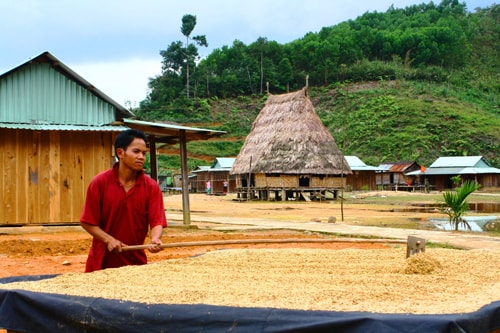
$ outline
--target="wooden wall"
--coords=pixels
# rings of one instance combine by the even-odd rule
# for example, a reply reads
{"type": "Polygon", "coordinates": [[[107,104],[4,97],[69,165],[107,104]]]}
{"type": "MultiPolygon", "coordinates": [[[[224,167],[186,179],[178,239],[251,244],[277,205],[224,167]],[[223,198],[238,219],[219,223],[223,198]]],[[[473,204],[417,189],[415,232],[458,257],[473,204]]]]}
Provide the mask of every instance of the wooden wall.
{"type": "Polygon", "coordinates": [[[56,131],[40,131],[5,129],[0,129],[0,191],[0,225],[8,225],[78,223],[88,184],[96,174],[110,167],[113,162],[113,144],[116,133],[110,132],[56,131]]]}
{"type": "MultiPolygon", "coordinates": [[[[500,186],[500,175],[496,174],[480,174],[474,175],[469,174],[465,175],[461,175],[461,181],[470,180],[478,182],[482,186],[479,190],[491,188],[495,188],[500,186]]],[[[451,180],[452,175],[439,175],[435,176],[428,176],[429,181],[432,186],[433,184],[433,189],[440,191],[444,191],[453,188],[454,186],[451,180]]]]}
{"type": "Polygon", "coordinates": [[[376,185],[375,180],[376,176],[374,171],[353,171],[353,174],[348,175],[344,178],[346,178],[347,187],[351,190],[355,191],[364,190],[376,190],[376,185]]]}
{"type": "Polygon", "coordinates": [[[209,179],[211,183],[211,194],[218,193],[222,193],[224,190],[224,182],[227,181],[228,183],[228,192],[233,192],[236,186],[236,181],[235,176],[231,176],[228,171],[222,171],[210,172],[210,170],[199,172],[195,173],[197,175],[195,179],[190,179],[191,190],[194,192],[206,192],[206,183],[209,179]]]}

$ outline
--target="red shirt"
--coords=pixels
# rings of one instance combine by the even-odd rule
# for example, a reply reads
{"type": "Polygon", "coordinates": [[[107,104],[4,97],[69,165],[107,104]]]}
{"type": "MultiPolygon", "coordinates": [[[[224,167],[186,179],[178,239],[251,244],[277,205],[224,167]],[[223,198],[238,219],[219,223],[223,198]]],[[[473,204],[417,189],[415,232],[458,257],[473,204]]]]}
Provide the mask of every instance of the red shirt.
{"type": "MultiPolygon", "coordinates": [[[[96,175],[89,185],[83,211],[79,221],[97,226],[118,240],[127,245],[142,245],[150,228],[158,225],[167,226],[162,193],[157,183],[142,171],[139,172],[135,185],[127,193],[118,178],[118,162],[112,168],[96,175]]],[[[138,265],[147,263],[147,258],[144,250],[125,251],[121,253],[112,253],[108,251],[105,243],[94,238],[92,244],[86,264],[86,272],[127,265],[138,265]]]]}

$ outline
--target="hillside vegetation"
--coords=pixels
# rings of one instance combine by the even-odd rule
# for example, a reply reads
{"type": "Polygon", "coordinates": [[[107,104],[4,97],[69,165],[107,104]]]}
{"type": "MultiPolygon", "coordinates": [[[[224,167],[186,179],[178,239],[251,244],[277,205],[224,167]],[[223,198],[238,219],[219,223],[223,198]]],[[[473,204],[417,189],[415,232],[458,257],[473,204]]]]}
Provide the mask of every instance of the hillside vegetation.
{"type": "MultiPolygon", "coordinates": [[[[190,89],[186,95],[184,67],[169,68],[165,58],[163,74],[150,81],[151,92],[135,113],[142,119],[173,121],[192,126],[211,128],[228,132],[221,140],[188,143],[189,168],[210,164],[215,157],[236,157],[253,121],[265,103],[267,88],[273,95],[300,89],[306,84],[306,74],[309,79],[309,94],[318,114],[345,155],[358,155],[366,164],[377,165],[383,162],[413,160],[427,166],[440,156],[483,155],[496,167],[500,166],[500,5],[495,5],[470,12],[459,1],[445,0],[438,5],[432,3],[413,6],[402,9],[390,8],[384,13],[367,13],[355,19],[322,29],[319,33],[308,33],[301,39],[283,45],[261,38],[248,46],[236,41],[229,47],[214,50],[208,57],[191,66],[190,89]]],[[[163,169],[178,169],[180,165],[175,147],[164,147],[169,154],[160,156],[160,164],[163,169]]]]}

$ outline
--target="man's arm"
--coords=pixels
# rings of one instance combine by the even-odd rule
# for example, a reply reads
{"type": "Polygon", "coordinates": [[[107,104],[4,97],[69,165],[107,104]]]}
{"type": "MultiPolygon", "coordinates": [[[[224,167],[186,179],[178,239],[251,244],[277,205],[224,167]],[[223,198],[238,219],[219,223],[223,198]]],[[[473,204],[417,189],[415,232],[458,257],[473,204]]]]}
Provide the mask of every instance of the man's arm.
{"type": "Polygon", "coordinates": [[[87,223],[81,222],[82,228],[88,232],[92,236],[96,239],[101,241],[105,243],[109,252],[113,252],[114,251],[118,252],[122,252],[122,246],[127,246],[107,233],[98,226],[92,225],[87,223]]]}
{"type": "MultiPolygon", "coordinates": [[[[152,228],[150,232],[151,236],[151,244],[158,245],[162,245],[161,237],[163,232],[163,226],[161,225],[157,225],[152,228]]],[[[162,250],[162,248],[155,246],[149,249],[149,251],[153,253],[154,253],[158,252],[162,250]]]]}

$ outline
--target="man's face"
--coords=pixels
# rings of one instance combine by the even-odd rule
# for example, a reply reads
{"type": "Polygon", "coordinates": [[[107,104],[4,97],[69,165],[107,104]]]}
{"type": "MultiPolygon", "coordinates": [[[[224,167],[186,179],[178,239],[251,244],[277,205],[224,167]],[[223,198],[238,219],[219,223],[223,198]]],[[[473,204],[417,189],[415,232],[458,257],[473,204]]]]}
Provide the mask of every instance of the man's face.
{"type": "Polygon", "coordinates": [[[118,149],[118,156],[122,164],[127,167],[133,170],[138,171],[142,170],[145,160],[146,153],[148,152],[146,144],[143,140],[139,138],[135,138],[125,150],[121,149],[118,149]]]}

